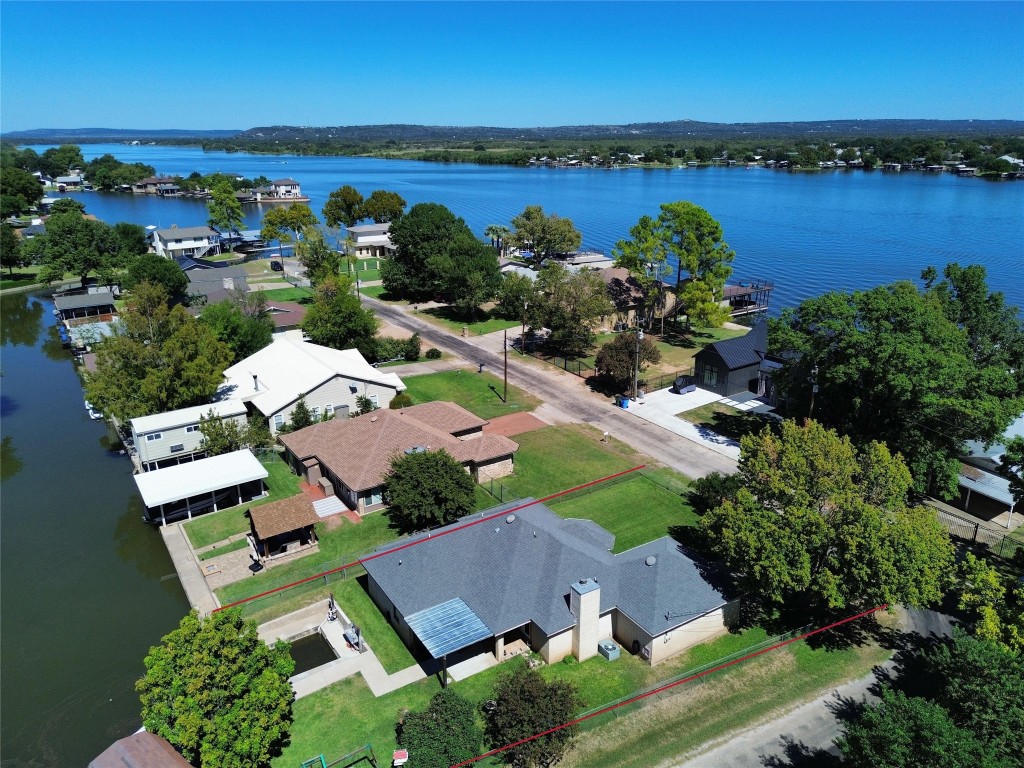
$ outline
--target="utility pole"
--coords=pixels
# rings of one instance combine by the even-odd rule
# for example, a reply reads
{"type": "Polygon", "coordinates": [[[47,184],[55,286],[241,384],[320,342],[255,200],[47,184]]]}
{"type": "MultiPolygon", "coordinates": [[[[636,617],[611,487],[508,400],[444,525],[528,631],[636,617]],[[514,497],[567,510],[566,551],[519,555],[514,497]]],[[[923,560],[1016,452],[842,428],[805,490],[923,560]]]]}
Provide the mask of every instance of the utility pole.
{"type": "Polygon", "coordinates": [[[524,299],[524,305],[522,325],[522,332],[520,342],[520,349],[521,355],[525,355],[525,346],[526,342],[525,333],[526,320],[528,307],[528,301],[524,299]]]}
{"type": "Polygon", "coordinates": [[[644,338],[643,329],[638,326],[636,334],[636,348],[633,389],[633,400],[636,401],[638,396],[638,386],[640,355],[640,347],[644,338]]]}
{"type": "Polygon", "coordinates": [[[508,357],[507,353],[508,349],[507,332],[505,328],[504,333],[503,355],[504,359],[504,393],[503,402],[507,404],[508,384],[507,372],[508,370],[508,357]]]}

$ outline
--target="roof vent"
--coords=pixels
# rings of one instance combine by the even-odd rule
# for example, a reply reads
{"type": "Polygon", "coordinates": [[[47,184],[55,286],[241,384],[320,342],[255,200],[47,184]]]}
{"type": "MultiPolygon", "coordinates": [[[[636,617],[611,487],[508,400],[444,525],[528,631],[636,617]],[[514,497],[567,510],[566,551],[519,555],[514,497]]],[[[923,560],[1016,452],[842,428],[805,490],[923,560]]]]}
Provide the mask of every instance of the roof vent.
{"type": "Polygon", "coordinates": [[[371,415],[370,422],[372,423],[376,422],[378,419],[378,417],[374,415],[372,417],[371,415]]]}
{"type": "Polygon", "coordinates": [[[513,523],[516,519],[516,517],[514,514],[510,514],[505,520],[506,523],[509,524],[513,523]]]}
{"type": "Polygon", "coordinates": [[[578,582],[579,585],[583,586],[587,584],[587,580],[585,579],[580,579],[578,582]]]}
{"type": "Polygon", "coordinates": [[[499,533],[500,531],[500,527],[496,527],[495,530],[496,533],[499,533]]]}
{"type": "Polygon", "coordinates": [[[657,558],[652,555],[647,557],[645,561],[645,565],[649,566],[653,566],[657,562],[657,558]]]}

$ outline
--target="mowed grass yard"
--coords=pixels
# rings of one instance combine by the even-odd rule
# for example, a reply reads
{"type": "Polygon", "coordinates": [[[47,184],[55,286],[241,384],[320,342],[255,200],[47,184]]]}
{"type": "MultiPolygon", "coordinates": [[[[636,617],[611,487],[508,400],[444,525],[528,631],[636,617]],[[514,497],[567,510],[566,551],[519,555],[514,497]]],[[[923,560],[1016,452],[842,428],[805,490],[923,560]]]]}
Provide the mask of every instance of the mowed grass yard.
{"type": "MultiPolygon", "coordinates": [[[[704,678],[702,683],[681,686],[670,695],[650,699],[645,706],[633,705],[618,718],[606,715],[589,722],[563,764],[574,766],[648,766],[683,752],[729,730],[768,718],[772,713],[845,680],[861,676],[890,654],[874,645],[835,650],[813,649],[803,641],[704,678]]],[[[323,753],[329,761],[365,743],[373,743],[376,752],[386,754],[396,747],[394,727],[399,709],[422,710],[440,687],[436,678],[429,678],[375,699],[360,676],[342,681],[295,702],[291,742],[274,764],[283,768],[323,753]]],[[[660,680],[679,676],[763,642],[767,633],[757,628],[720,637],[652,668],[637,658],[625,653],[612,663],[598,656],[577,664],[558,663],[540,668],[545,678],[566,680],[576,686],[583,703],[581,713],[649,688],[660,680]]],[[[492,697],[497,678],[522,660],[516,659],[452,684],[453,689],[476,705],[492,697]]]]}
{"type": "Polygon", "coordinates": [[[466,369],[450,371],[403,378],[408,394],[416,404],[434,401],[452,401],[483,419],[491,419],[512,413],[531,411],[539,405],[541,401],[523,390],[510,385],[508,389],[508,403],[501,400],[504,385],[502,379],[486,371],[482,374],[466,369]]]}
{"type": "Polygon", "coordinates": [[[678,414],[677,417],[698,426],[704,427],[720,435],[737,440],[746,435],[758,433],[765,427],[777,424],[777,420],[758,414],[740,410],[716,401],[678,414]]]}

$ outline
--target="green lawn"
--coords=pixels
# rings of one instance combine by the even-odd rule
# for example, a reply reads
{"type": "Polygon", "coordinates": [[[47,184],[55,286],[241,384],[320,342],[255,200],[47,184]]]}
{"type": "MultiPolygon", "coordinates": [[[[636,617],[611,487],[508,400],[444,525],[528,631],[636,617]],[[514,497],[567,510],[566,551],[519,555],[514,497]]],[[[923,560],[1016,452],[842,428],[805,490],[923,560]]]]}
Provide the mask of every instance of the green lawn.
{"type": "Polygon", "coordinates": [[[521,324],[520,320],[508,320],[497,316],[485,311],[479,311],[474,321],[459,314],[454,308],[445,306],[422,309],[418,314],[425,319],[429,320],[456,334],[461,334],[466,327],[471,335],[481,335],[509,328],[519,329],[521,324]]]}
{"type": "Polygon", "coordinates": [[[381,514],[372,514],[363,518],[358,525],[345,520],[337,527],[327,531],[326,523],[318,523],[315,528],[319,543],[319,551],[284,564],[266,569],[255,576],[223,587],[216,592],[223,606],[262,592],[297,581],[322,571],[345,565],[366,554],[374,548],[397,538],[395,531],[388,527],[388,520],[381,514]]]}
{"type": "Polygon", "coordinates": [[[696,525],[697,517],[680,493],[667,489],[647,476],[637,473],[607,484],[595,486],[594,490],[589,490],[550,502],[549,506],[561,517],[592,520],[616,536],[613,552],[622,552],[666,535],[671,527],[696,525]]]}
{"type": "MultiPolygon", "coordinates": [[[[655,333],[648,334],[655,342],[662,356],[661,361],[647,369],[654,373],[668,373],[691,368],[695,354],[709,344],[719,341],[744,335],[748,329],[708,328],[693,327],[688,334],[680,327],[667,323],[665,335],[655,333]]],[[[593,367],[597,351],[619,334],[606,333],[598,335],[591,355],[582,361],[585,365],[593,367]]]]}
{"type": "Polygon", "coordinates": [[[400,304],[410,304],[407,301],[391,297],[381,284],[376,286],[361,286],[360,293],[367,296],[391,303],[400,304]]]}
{"type": "MultiPolygon", "coordinates": [[[[663,699],[654,712],[633,704],[621,719],[607,715],[586,722],[587,732],[568,755],[566,766],[620,765],[649,766],[728,730],[754,721],[773,709],[789,705],[841,681],[864,674],[889,654],[873,645],[838,651],[812,649],[802,642],[712,675],[705,683],[682,686],[666,723],[663,699]]],[[[378,755],[395,749],[394,726],[400,709],[422,710],[440,688],[436,678],[428,678],[381,697],[374,698],[359,675],[330,686],[295,702],[290,744],[273,765],[289,768],[321,753],[330,760],[370,742],[378,755]]],[[[570,680],[578,689],[585,712],[640,691],[655,684],[764,641],[765,631],[753,628],[742,633],[724,635],[652,668],[629,653],[610,663],[598,656],[583,663],[558,663],[540,668],[544,677],[570,680]]],[[[451,685],[456,692],[477,704],[493,696],[494,683],[513,664],[524,663],[516,659],[451,685]]]]}
{"type": "Polygon", "coordinates": [[[299,491],[299,478],[278,454],[273,454],[261,460],[269,475],[266,481],[269,491],[268,497],[199,517],[185,524],[184,528],[194,548],[198,549],[223,540],[234,534],[245,532],[249,529],[249,520],[244,514],[249,508],[296,495],[299,491]]]}
{"type": "Polygon", "coordinates": [[[513,386],[508,387],[508,404],[502,402],[503,386],[502,379],[487,372],[479,374],[474,371],[461,369],[457,370],[403,378],[407,388],[407,392],[416,404],[440,400],[453,401],[483,419],[491,419],[511,413],[533,410],[542,402],[537,398],[513,386]]]}
{"type": "Polygon", "coordinates": [[[264,292],[268,300],[273,301],[287,301],[305,303],[303,300],[311,300],[314,294],[311,290],[307,288],[291,286],[287,288],[273,289],[264,292]]]}
{"type": "Polygon", "coordinates": [[[740,410],[722,403],[714,402],[677,414],[677,417],[699,426],[703,426],[720,435],[737,440],[742,436],[759,432],[767,425],[775,424],[773,420],[762,415],[740,410]]]}
{"type": "Polygon", "coordinates": [[[32,266],[30,267],[17,267],[12,270],[6,269],[0,273],[0,290],[23,286],[32,285],[38,282],[37,278],[40,266],[32,266]]]}
{"type": "Polygon", "coordinates": [[[210,559],[235,551],[248,547],[248,542],[246,538],[242,538],[230,543],[215,548],[207,551],[199,555],[199,560],[204,561],[210,559]]]}
{"type": "Polygon", "coordinates": [[[539,498],[628,469],[643,462],[639,456],[615,441],[602,442],[602,433],[584,425],[569,425],[557,427],[547,427],[518,435],[513,438],[521,447],[515,455],[515,474],[509,477],[503,478],[499,481],[521,498],[531,497],[539,498]]]}

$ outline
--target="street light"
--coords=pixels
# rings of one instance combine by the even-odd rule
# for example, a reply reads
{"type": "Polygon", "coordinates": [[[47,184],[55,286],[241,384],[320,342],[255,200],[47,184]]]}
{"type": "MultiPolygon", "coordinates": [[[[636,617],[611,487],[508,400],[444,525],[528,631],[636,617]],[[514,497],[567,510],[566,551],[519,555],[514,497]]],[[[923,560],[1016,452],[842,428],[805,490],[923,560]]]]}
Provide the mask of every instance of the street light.
{"type": "Polygon", "coordinates": [[[638,385],[640,358],[640,349],[644,336],[642,327],[638,327],[636,337],[636,351],[633,390],[633,400],[636,401],[638,397],[638,385]]]}
{"type": "Polygon", "coordinates": [[[814,397],[818,390],[817,378],[818,372],[818,367],[816,365],[812,367],[811,374],[811,385],[812,383],[808,420],[812,419],[814,404],[814,397]]]}

